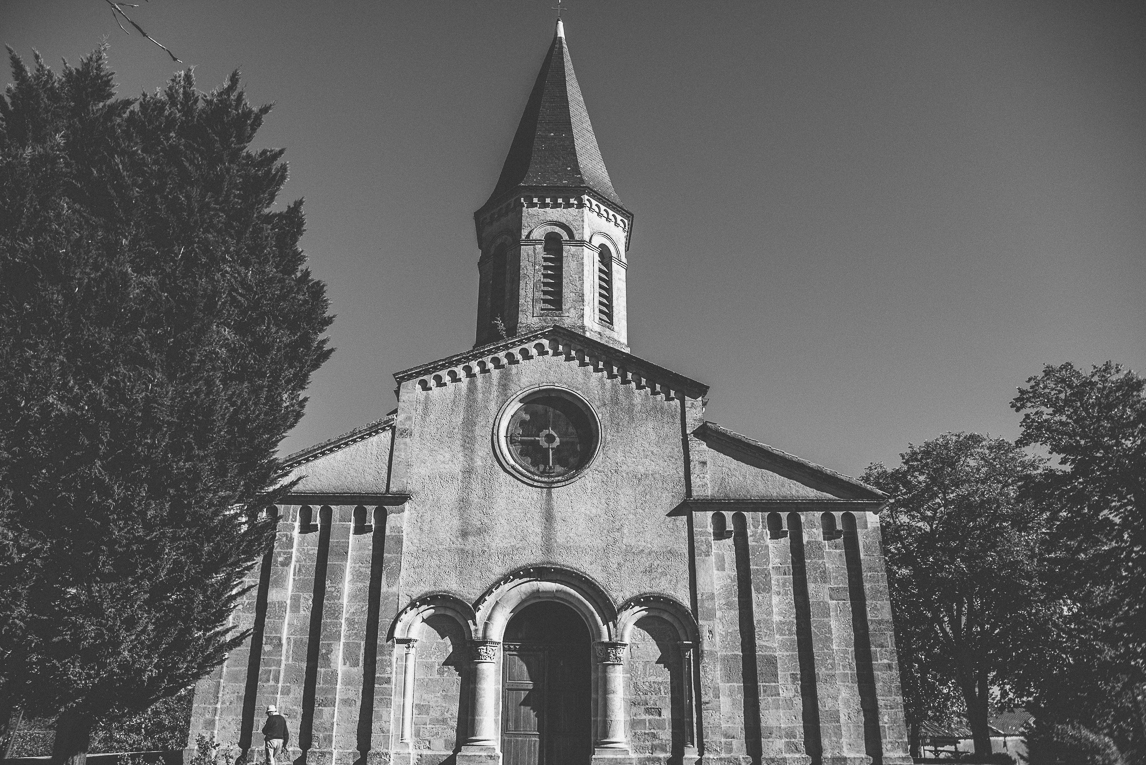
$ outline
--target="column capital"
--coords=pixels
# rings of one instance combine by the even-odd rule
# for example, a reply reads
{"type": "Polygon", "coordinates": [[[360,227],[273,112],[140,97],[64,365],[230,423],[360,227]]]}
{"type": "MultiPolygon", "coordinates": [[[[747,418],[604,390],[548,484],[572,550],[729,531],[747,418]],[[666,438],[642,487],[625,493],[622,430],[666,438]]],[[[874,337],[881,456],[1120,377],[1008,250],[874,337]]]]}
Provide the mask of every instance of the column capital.
{"type": "Polygon", "coordinates": [[[469,644],[472,662],[487,662],[491,663],[496,661],[501,644],[499,641],[489,640],[472,640],[469,644]]]}
{"type": "Polygon", "coordinates": [[[623,642],[603,641],[595,643],[594,648],[595,654],[599,662],[603,664],[624,664],[625,660],[626,651],[628,644],[623,642]]]}

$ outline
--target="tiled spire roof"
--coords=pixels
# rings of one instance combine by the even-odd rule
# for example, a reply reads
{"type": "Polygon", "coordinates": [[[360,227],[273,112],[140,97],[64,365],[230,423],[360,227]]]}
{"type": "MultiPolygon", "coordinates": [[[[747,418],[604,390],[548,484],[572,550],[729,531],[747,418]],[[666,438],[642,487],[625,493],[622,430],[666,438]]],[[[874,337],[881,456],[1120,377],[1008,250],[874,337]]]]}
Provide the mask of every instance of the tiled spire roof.
{"type": "Polygon", "coordinates": [[[559,20],[554,39],[546,55],[518,127],[499,179],[487,205],[519,187],[588,188],[617,205],[621,205],[602,159],[565,42],[562,24],[559,20]]]}

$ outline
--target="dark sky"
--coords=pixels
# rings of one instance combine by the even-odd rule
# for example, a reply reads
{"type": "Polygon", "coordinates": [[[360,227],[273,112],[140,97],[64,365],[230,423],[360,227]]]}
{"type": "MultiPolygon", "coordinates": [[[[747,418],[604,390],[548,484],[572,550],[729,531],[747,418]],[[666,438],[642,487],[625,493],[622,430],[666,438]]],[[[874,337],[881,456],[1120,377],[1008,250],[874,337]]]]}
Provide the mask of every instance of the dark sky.
{"type": "MultiPolygon", "coordinates": [[[[1117,361],[1146,372],[1146,2],[712,2],[571,0],[565,19],[570,51],[606,163],[621,199],[636,217],[629,256],[630,336],[633,353],[711,385],[709,420],[850,475],[950,429],[1016,436],[1018,419],[1007,406],[1017,387],[1048,363],[1117,361]]],[[[200,87],[213,89],[238,67],[252,102],[275,102],[258,143],[286,148],[292,176],[282,200],[305,197],[309,266],[330,287],[335,355],[313,380],[308,415],[283,444],[291,452],[380,416],[395,406],[393,372],[468,349],[474,342],[477,254],[472,213],[490,194],[553,29],[553,0],[354,2],[263,0],[153,0],[133,12],[145,28],[195,68],[200,87]]],[[[106,39],[123,96],[160,87],[178,66],[146,40],[120,32],[103,0],[0,0],[0,38],[28,60],[35,48],[52,64],[77,59],[106,39]]]]}

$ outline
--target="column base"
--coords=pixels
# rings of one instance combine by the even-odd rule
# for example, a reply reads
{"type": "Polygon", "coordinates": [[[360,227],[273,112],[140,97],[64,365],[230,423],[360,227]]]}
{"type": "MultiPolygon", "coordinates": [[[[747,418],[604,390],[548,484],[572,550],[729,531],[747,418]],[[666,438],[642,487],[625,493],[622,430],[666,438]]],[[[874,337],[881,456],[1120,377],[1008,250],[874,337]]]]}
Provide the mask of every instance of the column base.
{"type": "Polygon", "coordinates": [[[332,761],[333,765],[353,765],[362,758],[358,750],[354,749],[334,749],[332,761]]]}
{"type": "Polygon", "coordinates": [[[746,755],[703,755],[698,761],[698,765],[751,765],[752,761],[750,756],[746,755]]]}
{"type": "Polygon", "coordinates": [[[796,753],[788,754],[767,754],[763,755],[761,761],[763,765],[810,765],[812,761],[811,757],[806,754],[796,753]]]}
{"type": "Polygon", "coordinates": [[[636,759],[628,750],[622,749],[595,748],[591,761],[591,765],[637,765],[636,759]]]}
{"type": "Polygon", "coordinates": [[[830,755],[822,757],[822,765],[871,765],[872,757],[865,755],[830,755]]]}
{"type": "Polygon", "coordinates": [[[496,746],[488,745],[474,745],[468,744],[462,746],[456,756],[456,765],[501,765],[502,755],[496,746]]]}
{"type": "Polygon", "coordinates": [[[910,755],[902,754],[885,754],[882,758],[883,765],[914,765],[914,760],[910,755]]]}

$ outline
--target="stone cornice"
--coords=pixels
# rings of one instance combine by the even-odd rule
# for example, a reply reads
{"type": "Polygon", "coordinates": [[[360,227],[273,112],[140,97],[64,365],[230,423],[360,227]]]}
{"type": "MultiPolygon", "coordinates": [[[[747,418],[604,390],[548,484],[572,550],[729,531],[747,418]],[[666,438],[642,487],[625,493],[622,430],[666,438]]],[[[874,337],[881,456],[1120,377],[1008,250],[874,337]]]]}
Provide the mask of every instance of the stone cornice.
{"type": "Polygon", "coordinates": [[[598,216],[619,226],[625,234],[625,249],[628,250],[634,216],[626,209],[608,200],[590,188],[518,188],[513,194],[494,203],[485,205],[474,214],[479,242],[487,228],[517,209],[525,208],[577,209],[586,208],[598,216]]]}
{"type": "Polygon", "coordinates": [[[394,377],[399,384],[416,379],[420,388],[426,391],[456,383],[540,356],[562,356],[566,361],[575,362],[640,389],[648,389],[651,395],[664,395],[668,401],[683,397],[702,398],[708,391],[708,386],[641,359],[623,351],[562,327],[552,326],[487,345],[450,357],[396,373],[394,377]]]}
{"type": "Polygon", "coordinates": [[[293,492],[288,494],[281,500],[281,504],[318,505],[374,505],[391,507],[403,505],[409,500],[410,495],[406,494],[382,493],[341,493],[319,492],[293,492]]]}
{"type": "Polygon", "coordinates": [[[396,413],[392,412],[383,418],[359,427],[346,433],[294,453],[284,458],[281,464],[281,472],[285,473],[301,465],[315,460],[340,449],[368,438],[378,433],[393,427],[396,417],[396,413]]]}
{"type": "Polygon", "coordinates": [[[772,511],[789,506],[796,510],[807,511],[830,508],[840,510],[851,508],[862,509],[879,509],[885,504],[885,500],[873,499],[801,498],[735,498],[693,497],[683,501],[678,508],[691,511],[718,510],[735,511],[772,511]]]}

